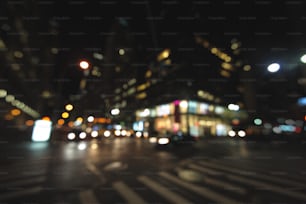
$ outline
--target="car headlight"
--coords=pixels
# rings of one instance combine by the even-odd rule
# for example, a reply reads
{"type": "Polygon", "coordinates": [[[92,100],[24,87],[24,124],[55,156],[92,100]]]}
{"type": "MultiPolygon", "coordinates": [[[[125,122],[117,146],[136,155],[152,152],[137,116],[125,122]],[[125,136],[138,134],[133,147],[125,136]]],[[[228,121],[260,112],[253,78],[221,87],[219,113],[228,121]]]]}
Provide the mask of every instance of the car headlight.
{"type": "Polygon", "coordinates": [[[239,130],[238,132],[238,136],[243,137],[247,136],[246,135],[246,132],[243,130],[239,130]]]}
{"type": "Polygon", "coordinates": [[[111,132],[108,130],[107,129],[104,133],[105,138],[106,137],[110,137],[111,136],[111,132]]]}
{"type": "Polygon", "coordinates": [[[85,139],[87,135],[86,136],[86,132],[81,132],[79,135],[80,140],[81,139],[85,139]]]}
{"type": "Polygon", "coordinates": [[[92,131],[91,134],[91,136],[95,138],[98,137],[99,133],[98,135],[98,131],[92,131]]]}
{"type": "Polygon", "coordinates": [[[75,133],[71,132],[67,134],[67,138],[70,140],[74,140],[76,137],[75,133]]]}
{"type": "Polygon", "coordinates": [[[137,133],[136,131],[136,136],[137,138],[141,138],[142,134],[142,133],[138,131],[137,133]]]}
{"type": "Polygon", "coordinates": [[[115,130],[114,134],[116,135],[114,136],[120,136],[121,135],[121,131],[119,130],[115,130]]]}
{"type": "Polygon", "coordinates": [[[157,142],[157,138],[155,137],[150,137],[149,140],[150,143],[156,143],[157,142]]]}
{"type": "Polygon", "coordinates": [[[169,143],[170,142],[169,138],[161,138],[159,139],[158,140],[158,144],[164,145],[169,143]]]}
{"type": "Polygon", "coordinates": [[[228,136],[233,137],[236,135],[235,131],[234,130],[230,130],[228,133],[228,136]]]}

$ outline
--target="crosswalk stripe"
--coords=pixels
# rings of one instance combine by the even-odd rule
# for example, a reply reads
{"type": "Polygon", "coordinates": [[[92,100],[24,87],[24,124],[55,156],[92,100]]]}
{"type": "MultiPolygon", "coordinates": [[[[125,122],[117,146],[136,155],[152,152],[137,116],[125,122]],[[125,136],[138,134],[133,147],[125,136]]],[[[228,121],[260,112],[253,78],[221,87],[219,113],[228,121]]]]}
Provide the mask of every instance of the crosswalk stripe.
{"type": "MultiPolygon", "coordinates": [[[[213,185],[217,187],[222,188],[226,190],[230,190],[237,193],[242,195],[246,194],[246,190],[236,185],[228,183],[229,182],[220,181],[216,179],[210,178],[206,176],[205,175],[204,180],[205,182],[209,184],[213,185]]],[[[207,172],[208,171],[204,171],[206,170],[201,171],[202,169],[202,168],[193,164],[191,164],[187,166],[193,169],[198,170],[201,172],[207,172]]]]}
{"type": "MultiPolygon", "coordinates": [[[[257,156],[259,157],[243,158],[239,157],[235,158],[230,158],[232,157],[221,159],[223,160],[213,160],[214,162],[219,163],[232,165],[232,166],[242,161],[244,165],[242,166],[246,169],[253,169],[259,172],[264,170],[262,169],[274,169],[270,175],[275,175],[275,174],[280,175],[285,175],[289,178],[291,179],[291,178],[301,183],[306,181],[303,177],[302,175],[302,171],[298,171],[302,169],[298,169],[294,168],[294,172],[288,172],[289,169],[286,165],[285,169],[281,170],[277,167],[275,172],[275,165],[269,161],[273,159],[273,157],[261,157],[257,156]],[[260,168],[258,165],[260,162],[260,168]]],[[[281,160],[285,160],[291,157],[283,157],[285,158],[281,158],[281,160]]]]}
{"type": "Polygon", "coordinates": [[[258,178],[271,181],[274,182],[282,183],[288,185],[292,185],[290,186],[305,188],[306,186],[306,185],[305,185],[301,183],[286,179],[277,178],[272,176],[268,176],[261,174],[257,174],[257,173],[253,171],[249,171],[239,170],[239,169],[227,166],[221,164],[217,164],[209,162],[204,162],[202,161],[198,164],[209,166],[215,168],[221,169],[225,171],[241,175],[243,175],[251,177],[258,178]]]}
{"type": "Polygon", "coordinates": [[[99,203],[96,198],[92,190],[87,190],[85,191],[81,191],[79,194],[79,196],[81,204],[99,204],[99,203]]]}
{"type": "MultiPolygon", "coordinates": [[[[217,171],[205,168],[201,168],[201,169],[200,171],[207,174],[216,176],[223,175],[223,173],[217,172],[217,171]]],[[[188,167],[191,168],[197,168],[199,171],[199,166],[194,164],[188,164],[188,167]]]]}
{"type": "Polygon", "coordinates": [[[239,201],[226,197],[219,193],[213,191],[207,188],[198,186],[181,180],[170,174],[166,172],[159,172],[159,175],[181,186],[186,188],[187,189],[191,190],[196,193],[213,201],[219,203],[235,204],[240,203],[239,201]]]}
{"type": "Polygon", "coordinates": [[[37,187],[27,188],[23,190],[11,192],[3,194],[0,195],[0,200],[6,200],[19,197],[29,195],[35,194],[40,192],[44,189],[42,187],[38,186],[37,187]]]}
{"type": "MultiPolygon", "coordinates": [[[[250,185],[262,189],[266,189],[273,192],[286,195],[295,198],[300,199],[306,201],[306,195],[305,195],[301,193],[291,191],[288,189],[284,188],[274,185],[264,182],[260,181],[256,181],[252,179],[241,177],[243,176],[237,176],[232,174],[234,173],[223,173],[224,176],[229,179],[233,180],[250,185]]],[[[218,170],[214,170],[217,171],[218,173],[218,170]]]]}
{"type": "Polygon", "coordinates": [[[120,181],[116,181],[118,182],[114,182],[112,186],[113,186],[113,188],[117,190],[120,194],[128,203],[133,204],[137,203],[138,204],[146,204],[146,202],[137,194],[129,187],[127,185],[120,181]]]}
{"type": "Polygon", "coordinates": [[[92,173],[97,176],[101,183],[104,184],[106,182],[106,178],[105,177],[97,168],[94,164],[87,162],[86,163],[86,168],[92,173]]]}
{"type": "Polygon", "coordinates": [[[172,203],[176,204],[179,203],[185,203],[183,204],[192,203],[181,196],[177,194],[172,191],[171,191],[167,188],[152,180],[145,176],[140,176],[139,175],[138,180],[146,185],[151,189],[161,195],[166,199],[172,203]]]}
{"type": "MultiPolygon", "coordinates": [[[[306,185],[303,183],[301,183],[302,180],[300,179],[304,179],[302,175],[297,177],[292,175],[288,174],[288,172],[279,172],[279,171],[275,173],[279,173],[277,178],[273,177],[273,174],[267,175],[260,175],[262,176],[266,179],[273,179],[274,181],[283,183],[295,186],[304,187],[305,189],[306,185]],[[288,178],[284,178],[280,176],[284,175],[288,178]],[[290,179],[294,179],[295,180],[290,180],[290,179]],[[298,180],[300,181],[295,181],[298,180]]],[[[248,168],[246,169],[253,169],[253,171],[258,171],[256,172],[262,171],[262,167],[261,169],[254,167],[250,168],[249,166],[253,164],[250,164],[250,161],[246,161],[248,162],[248,168]]],[[[224,162],[223,161],[213,160],[214,163],[220,164],[220,163],[224,164],[224,162]]],[[[258,172],[257,175],[259,175],[258,172]]]]}
{"type": "Polygon", "coordinates": [[[253,180],[237,176],[233,175],[227,175],[228,178],[234,180],[241,182],[246,183],[250,185],[255,186],[262,189],[266,189],[272,191],[292,197],[296,199],[300,199],[304,201],[306,201],[306,195],[305,195],[301,193],[291,191],[285,188],[280,187],[263,182],[253,180]]]}

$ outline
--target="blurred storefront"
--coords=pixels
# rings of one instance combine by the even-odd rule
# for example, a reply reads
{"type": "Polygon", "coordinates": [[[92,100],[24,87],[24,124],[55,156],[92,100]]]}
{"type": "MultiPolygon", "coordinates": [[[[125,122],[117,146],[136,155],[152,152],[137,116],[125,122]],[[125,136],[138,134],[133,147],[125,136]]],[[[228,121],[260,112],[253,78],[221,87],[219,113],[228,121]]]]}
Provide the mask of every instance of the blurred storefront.
{"type": "Polygon", "coordinates": [[[138,110],[136,112],[136,120],[134,124],[137,127],[142,126],[138,131],[153,132],[153,131],[161,133],[164,132],[170,132],[172,133],[181,132],[199,137],[216,136],[226,136],[228,132],[232,127],[233,123],[239,123],[246,119],[247,119],[247,114],[244,110],[234,111],[228,109],[228,108],[218,105],[211,104],[204,102],[200,102],[192,100],[176,100],[170,103],[158,105],[154,107],[138,110]]]}

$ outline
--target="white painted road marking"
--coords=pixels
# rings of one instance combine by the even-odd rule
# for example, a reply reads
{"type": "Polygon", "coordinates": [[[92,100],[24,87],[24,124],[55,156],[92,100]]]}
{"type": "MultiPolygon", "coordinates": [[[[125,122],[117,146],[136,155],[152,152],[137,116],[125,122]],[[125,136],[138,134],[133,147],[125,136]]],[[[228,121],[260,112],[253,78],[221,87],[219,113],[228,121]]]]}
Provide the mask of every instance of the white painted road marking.
{"type": "MultiPolygon", "coordinates": [[[[265,189],[271,191],[298,199],[305,201],[306,201],[306,195],[305,195],[301,193],[291,191],[288,189],[264,182],[260,181],[256,181],[251,179],[240,176],[233,175],[233,173],[224,173],[226,172],[222,173],[228,178],[232,180],[234,180],[254,186],[261,189],[265,189]]],[[[205,166],[212,166],[218,169],[222,169],[226,171],[227,170],[226,167],[218,167],[218,165],[209,163],[202,162],[198,162],[205,166]]],[[[232,172],[231,171],[230,169],[228,172],[232,172]]],[[[236,171],[232,171],[233,172],[237,173],[236,171]]],[[[219,170],[214,170],[217,171],[219,170]]]]}
{"type": "MultiPolygon", "coordinates": [[[[218,163],[219,164],[213,163],[209,163],[210,165],[214,165],[218,166],[218,168],[226,169],[228,171],[239,174],[243,175],[245,174],[252,177],[256,177],[262,179],[274,182],[276,182],[296,187],[306,188],[306,184],[302,183],[284,178],[276,177],[275,177],[272,175],[264,175],[257,172],[253,172],[257,170],[250,171],[246,171],[231,167],[223,165],[218,163]]],[[[206,161],[205,164],[207,164],[206,161]]],[[[214,162],[216,162],[215,160],[214,162]]]]}
{"type": "Polygon", "coordinates": [[[235,200],[224,196],[221,194],[213,191],[207,188],[198,186],[181,180],[170,174],[165,172],[160,172],[159,175],[166,179],[171,181],[177,184],[202,196],[215,202],[220,203],[233,204],[242,203],[240,202],[235,200]]]}
{"type": "Polygon", "coordinates": [[[101,183],[102,184],[104,184],[106,181],[106,179],[102,173],[98,170],[94,164],[87,162],[86,163],[86,168],[92,173],[97,176],[99,180],[101,183]]]}
{"type": "Polygon", "coordinates": [[[140,176],[139,175],[138,180],[143,183],[151,189],[162,196],[169,201],[175,204],[182,203],[186,204],[188,203],[192,203],[181,196],[171,191],[167,188],[152,180],[145,176],[140,176]]]}
{"type": "MultiPolygon", "coordinates": [[[[216,179],[210,178],[206,176],[203,178],[204,182],[226,190],[229,190],[242,195],[246,194],[246,190],[238,186],[224,181],[220,181],[216,179]]],[[[206,169],[193,164],[188,165],[188,167],[199,171],[205,173],[207,172],[206,169]]]]}

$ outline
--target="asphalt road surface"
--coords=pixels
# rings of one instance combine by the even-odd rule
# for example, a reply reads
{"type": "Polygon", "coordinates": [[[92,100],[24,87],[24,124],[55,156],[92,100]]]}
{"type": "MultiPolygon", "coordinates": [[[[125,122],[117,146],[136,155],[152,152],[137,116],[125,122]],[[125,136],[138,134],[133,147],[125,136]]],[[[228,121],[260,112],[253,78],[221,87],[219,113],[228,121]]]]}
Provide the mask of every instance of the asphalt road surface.
{"type": "Polygon", "coordinates": [[[37,143],[25,142],[21,143],[1,142],[0,147],[1,158],[0,179],[0,204],[56,204],[87,204],[108,203],[112,204],[127,203],[135,204],[150,203],[173,203],[177,204],[194,203],[202,204],[207,203],[251,203],[273,204],[280,203],[306,203],[306,143],[271,142],[257,142],[227,139],[199,141],[194,146],[184,146],[161,149],[157,149],[147,139],[131,138],[115,138],[80,142],[59,142],[37,143]]]}

